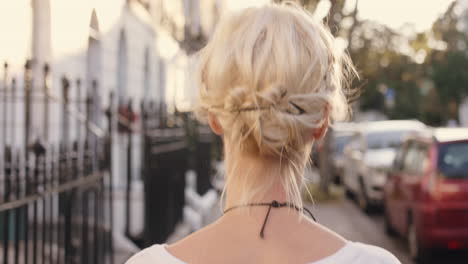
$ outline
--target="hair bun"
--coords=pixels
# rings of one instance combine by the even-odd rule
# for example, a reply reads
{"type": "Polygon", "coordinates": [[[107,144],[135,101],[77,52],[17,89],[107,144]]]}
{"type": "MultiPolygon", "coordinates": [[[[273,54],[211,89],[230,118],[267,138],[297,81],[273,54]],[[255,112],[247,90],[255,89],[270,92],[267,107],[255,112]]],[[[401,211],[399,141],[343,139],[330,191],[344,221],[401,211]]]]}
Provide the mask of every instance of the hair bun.
{"type": "Polygon", "coordinates": [[[239,109],[247,105],[251,100],[248,100],[250,96],[249,95],[249,90],[244,86],[236,86],[232,88],[228,94],[225,99],[224,105],[224,109],[228,111],[232,111],[238,109],[239,109]]]}
{"type": "Polygon", "coordinates": [[[257,97],[260,105],[262,106],[264,105],[268,105],[279,110],[284,109],[287,105],[287,89],[282,85],[278,84],[274,84],[269,87],[263,92],[261,92],[257,93],[257,97]]]}

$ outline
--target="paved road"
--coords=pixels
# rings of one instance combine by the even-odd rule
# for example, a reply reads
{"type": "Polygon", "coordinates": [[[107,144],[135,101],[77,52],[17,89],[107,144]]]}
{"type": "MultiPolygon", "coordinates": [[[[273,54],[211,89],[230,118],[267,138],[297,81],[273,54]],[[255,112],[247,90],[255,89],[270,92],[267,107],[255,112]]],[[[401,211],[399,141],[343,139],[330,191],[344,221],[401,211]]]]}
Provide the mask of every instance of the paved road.
{"type": "MultiPolygon", "coordinates": [[[[354,203],[348,200],[318,204],[309,206],[313,211],[318,221],[351,241],[357,241],[376,245],[384,248],[390,251],[400,260],[402,264],[413,264],[408,254],[405,240],[397,237],[393,238],[386,235],[384,231],[384,224],[382,215],[378,213],[367,215],[361,212],[354,203]]],[[[468,253],[438,252],[433,256],[428,264],[468,264],[468,253]]]]}

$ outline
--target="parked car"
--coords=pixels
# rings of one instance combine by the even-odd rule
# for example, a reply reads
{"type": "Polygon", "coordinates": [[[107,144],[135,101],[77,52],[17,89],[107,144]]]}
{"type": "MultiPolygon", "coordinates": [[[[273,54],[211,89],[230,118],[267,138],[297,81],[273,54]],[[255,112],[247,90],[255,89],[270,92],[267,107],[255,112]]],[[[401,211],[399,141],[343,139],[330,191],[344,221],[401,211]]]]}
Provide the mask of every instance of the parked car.
{"type": "Polygon", "coordinates": [[[410,254],[414,259],[419,260],[423,259],[428,251],[435,248],[450,249],[468,249],[468,128],[440,128],[426,131],[409,137],[404,143],[398,152],[387,182],[384,188],[385,220],[387,232],[391,234],[397,233],[407,238],[410,254]]]}
{"type": "Polygon", "coordinates": [[[350,123],[338,123],[333,126],[331,133],[331,160],[330,158],[331,166],[330,166],[334,184],[341,184],[344,171],[344,150],[346,146],[351,140],[355,132],[355,128],[354,124],[350,123]]]}
{"type": "Polygon", "coordinates": [[[387,179],[387,172],[393,163],[396,151],[402,142],[405,136],[412,132],[423,130],[427,127],[421,122],[413,120],[390,120],[388,121],[381,121],[371,122],[360,125],[353,135],[351,140],[345,148],[344,169],[343,185],[348,195],[357,198],[358,205],[367,213],[372,207],[382,205],[383,187],[387,179]]]}
{"type": "Polygon", "coordinates": [[[329,155],[325,157],[326,159],[328,169],[329,168],[332,181],[336,184],[340,184],[342,181],[341,179],[343,174],[344,156],[344,148],[349,142],[354,133],[355,123],[348,123],[340,122],[332,125],[329,129],[326,137],[329,137],[329,141],[325,138],[321,140],[314,144],[311,156],[313,164],[318,168],[321,166],[319,161],[320,157],[320,153],[324,148],[328,148],[329,152],[329,155]],[[326,143],[329,146],[325,146],[326,143]]]}

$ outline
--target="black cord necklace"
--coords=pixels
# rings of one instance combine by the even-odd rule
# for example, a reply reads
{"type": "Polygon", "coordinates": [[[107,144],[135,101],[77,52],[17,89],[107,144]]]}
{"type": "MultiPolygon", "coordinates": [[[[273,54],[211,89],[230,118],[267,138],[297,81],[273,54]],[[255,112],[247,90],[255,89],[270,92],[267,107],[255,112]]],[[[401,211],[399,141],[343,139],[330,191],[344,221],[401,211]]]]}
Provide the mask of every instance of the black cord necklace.
{"type": "MultiPolygon", "coordinates": [[[[272,202],[268,203],[252,203],[241,205],[239,205],[233,206],[225,210],[224,210],[223,214],[225,214],[230,211],[241,207],[258,206],[267,206],[269,207],[265,218],[260,232],[260,236],[263,240],[264,238],[264,231],[271,208],[276,208],[287,207],[292,208],[299,212],[300,208],[297,206],[291,203],[283,202],[285,203],[279,203],[278,201],[274,200],[272,202]]],[[[303,211],[304,209],[311,217],[315,222],[317,222],[316,218],[313,215],[307,208],[303,207],[303,211]]]]}

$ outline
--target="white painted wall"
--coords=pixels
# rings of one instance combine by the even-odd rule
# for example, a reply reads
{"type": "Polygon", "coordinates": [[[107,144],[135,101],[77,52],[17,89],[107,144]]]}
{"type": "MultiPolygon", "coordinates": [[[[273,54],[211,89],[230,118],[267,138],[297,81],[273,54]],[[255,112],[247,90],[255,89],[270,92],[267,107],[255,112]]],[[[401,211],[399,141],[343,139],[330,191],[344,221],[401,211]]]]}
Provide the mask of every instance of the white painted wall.
{"type": "MultiPolygon", "coordinates": [[[[20,89],[22,89],[23,68],[24,62],[35,53],[40,62],[49,61],[51,66],[52,74],[52,94],[61,98],[61,76],[67,76],[72,82],[71,97],[76,100],[75,84],[77,79],[81,79],[82,89],[85,96],[85,88],[91,86],[86,80],[89,73],[97,74],[88,80],[97,78],[99,85],[99,96],[102,100],[102,106],[108,105],[108,93],[117,88],[118,43],[120,32],[124,30],[127,40],[128,53],[126,84],[127,89],[126,94],[138,102],[144,97],[145,85],[149,86],[146,98],[161,100],[161,94],[164,84],[160,82],[159,68],[161,63],[156,43],[157,36],[149,13],[136,3],[126,5],[126,0],[86,0],[82,1],[60,0],[49,0],[50,6],[50,19],[46,18],[42,9],[34,20],[36,41],[32,42],[33,30],[33,10],[29,0],[0,1],[0,44],[0,62],[8,61],[11,69],[11,75],[17,77],[20,89]],[[87,57],[88,51],[88,39],[90,35],[90,22],[93,9],[96,11],[100,29],[99,36],[101,62],[92,69],[87,69],[90,65],[87,57]],[[149,56],[150,72],[145,75],[145,53],[147,49],[149,56]],[[43,29],[49,20],[51,29],[43,29]],[[145,80],[146,75],[151,80],[145,80]],[[51,39],[46,39],[49,34],[51,39]]],[[[51,107],[51,132],[56,132],[48,137],[55,140],[60,138],[55,127],[60,126],[60,115],[61,107],[54,103],[51,107]]],[[[35,120],[33,128],[34,136],[40,136],[43,112],[34,110],[33,120],[35,120]]],[[[33,78],[35,79],[35,89],[41,90],[42,78],[41,71],[35,71],[33,78]]],[[[21,128],[23,113],[19,113],[16,125],[21,128]]],[[[75,122],[71,121],[72,138],[76,135],[75,122]]],[[[43,6],[45,1],[34,0],[36,8],[43,6]]],[[[21,112],[23,107],[18,105],[17,112],[21,112]]]]}
{"type": "MultiPolygon", "coordinates": [[[[127,0],[48,0],[49,6],[44,4],[47,0],[34,0],[37,16],[33,17],[33,10],[29,0],[17,0],[13,1],[0,1],[0,62],[7,61],[11,64],[11,75],[15,75],[18,79],[19,90],[22,91],[23,65],[34,53],[42,62],[49,61],[52,74],[51,82],[51,94],[62,99],[61,79],[65,75],[71,82],[71,101],[84,100],[86,89],[90,89],[91,80],[97,79],[99,85],[96,97],[101,100],[101,107],[107,106],[110,91],[116,91],[118,76],[118,48],[121,31],[125,32],[127,46],[126,77],[124,78],[127,98],[133,98],[135,109],[139,108],[142,98],[162,100],[165,83],[161,83],[160,66],[166,62],[160,58],[157,43],[157,34],[150,15],[143,7],[136,3],[126,4],[127,0]],[[100,32],[93,32],[90,28],[91,16],[95,9],[100,32]],[[90,33],[99,43],[99,47],[88,49],[90,33]],[[77,98],[76,87],[76,79],[81,79],[82,98],[77,98]],[[90,59],[88,55],[99,56],[100,60],[90,59]],[[35,28],[35,41],[33,41],[33,24],[35,28]],[[150,71],[145,74],[145,62],[150,71]],[[48,8],[50,12],[44,12],[44,6],[48,8]],[[145,95],[145,85],[148,90],[145,95]],[[148,53],[149,59],[145,58],[148,53]],[[49,13],[50,17],[45,16],[49,13]]],[[[9,102],[7,106],[8,131],[6,136],[7,142],[19,145],[23,144],[24,128],[24,106],[21,101],[13,104],[9,102]],[[10,118],[13,108],[16,113],[15,118],[10,118]]],[[[115,146],[113,151],[115,179],[115,186],[123,186],[125,182],[127,141],[125,136],[114,133],[115,146]]],[[[62,138],[60,131],[62,119],[62,105],[53,102],[50,106],[50,140],[57,142],[62,138]]],[[[33,138],[42,137],[43,115],[41,110],[43,105],[36,100],[35,107],[39,110],[32,113],[33,125],[31,132],[33,138]]],[[[138,177],[141,165],[140,148],[141,138],[134,136],[134,145],[133,174],[138,177]]],[[[79,130],[79,123],[75,118],[69,117],[70,139],[76,138],[79,130]]],[[[41,91],[42,75],[39,71],[32,76],[36,80],[35,91],[41,91]]],[[[99,126],[106,130],[107,124],[102,117],[99,126]]],[[[4,117],[4,102],[0,109],[0,118],[4,117]]],[[[81,137],[85,132],[81,126],[81,137]]],[[[4,75],[0,74],[0,81],[4,75]]]]}

